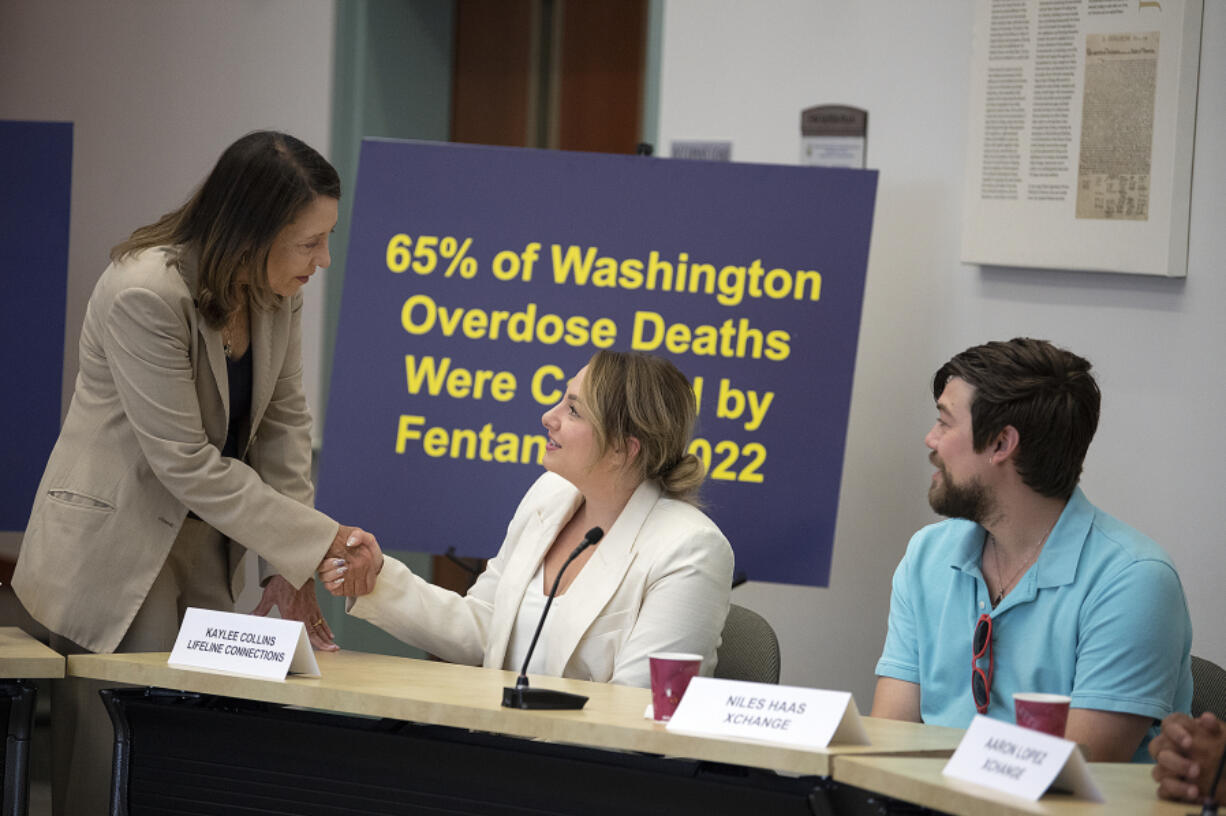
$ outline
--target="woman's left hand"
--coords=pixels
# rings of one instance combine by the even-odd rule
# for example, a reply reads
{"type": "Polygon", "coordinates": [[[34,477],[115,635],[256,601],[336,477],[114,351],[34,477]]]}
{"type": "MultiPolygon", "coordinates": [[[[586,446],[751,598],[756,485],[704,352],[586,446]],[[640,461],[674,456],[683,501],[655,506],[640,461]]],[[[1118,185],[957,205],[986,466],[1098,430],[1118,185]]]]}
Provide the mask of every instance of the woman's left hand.
{"type": "Polygon", "coordinates": [[[331,630],[321,611],[315,594],[314,579],[308,579],[298,591],[281,575],[274,575],[265,586],[261,601],[251,614],[258,615],[267,615],[275,605],[283,619],[301,621],[305,624],[311,644],[316,650],[331,651],[339,650],[331,630]]]}

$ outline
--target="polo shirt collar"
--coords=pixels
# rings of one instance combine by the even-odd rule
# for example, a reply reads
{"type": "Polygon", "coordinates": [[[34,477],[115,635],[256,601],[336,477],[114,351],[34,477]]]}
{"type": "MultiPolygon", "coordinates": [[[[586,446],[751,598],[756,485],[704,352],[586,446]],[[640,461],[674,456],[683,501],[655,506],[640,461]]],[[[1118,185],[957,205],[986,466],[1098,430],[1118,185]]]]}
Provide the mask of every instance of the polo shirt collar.
{"type": "Polygon", "coordinates": [[[982,526],[969,520],[959,519],[952,522],[963,527],[962,534],[956,540],[956,546],[951,547],[950,556],[951,566],[959,571],[975,575],[981,575],[981,560],[986,537],[986,531],[982,526]]]}
{"type": "Polygon", "coordinates": [[[1081,554],[1093,523],[1095,510],[1080,488],[1077,486],[1048,537],[1037,561],[1036,576],[1038,589],[1067,585],[1074,581],[1081,554]]]}
{"type": "MultiPolygon", "coordinates": [[[[1051,532],[1039,556],[1035,572],[1035,588],[1049,588],[1073,583],[1083,547],[1093,522],[1095,509],[1078,486],[1067,503],[1051,532]]],[[[982,575],[982,556],[986,533],[983,527],[973,522],[958,520],[967,528],[955,547],[951,549],[951,566],[960,571],[974,575],[982,575]]]]}

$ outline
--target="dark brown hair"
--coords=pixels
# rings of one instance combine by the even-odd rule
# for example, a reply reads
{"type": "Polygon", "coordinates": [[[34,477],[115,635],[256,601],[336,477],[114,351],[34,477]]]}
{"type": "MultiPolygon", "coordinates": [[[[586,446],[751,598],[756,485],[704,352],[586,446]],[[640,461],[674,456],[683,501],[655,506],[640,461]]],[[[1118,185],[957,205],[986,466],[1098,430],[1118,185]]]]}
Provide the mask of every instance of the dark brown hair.
{"type": "Polygon", "coordinates": [[[1013,426],[1019,434],[1019,449],[1015,460],[1017,471],[1027,486],[1044,496],[1067,499],[1073,493],[1082,472],[1083,461],[1098,424],[1101,396],[1087,360],[1041,339],[1016,338],[1007,342],[995,341],[968,349],[952,358],[935,373],[932,385],[934,399],[939,399],[950,378],[960,378],[975,389],[971,409],[973,447],[979,453],[1006,427],[1013,426]]]}
{"type": "Polygon", "coordinates": [[[695,396],[687,378],[669,360],[647,354],[601,350],[591,358],[583,385],[583,399],[592,419],[598,458],[610,449],[624,450],[629,437],[637,438],[640,448],[634,464],[640,477],[657,481],[667,496],[697,504],[698,490],[705,477],[705,469],[700,459],[687,450],[696,417],[695,396]]]}
{"type": "Polygon", "coordinates": [[[111,259],[117,262],[142,250],[162,246],[172,248],[172,263],[178,266],[185,255],[195,256],[198,265],[196,301],[206,324],[219,327],[241,305],[242,283],[250,286],[254,304],[267,308],[277,301],[267,282],[266,263],[274,238],[319,196],[340,199],[341,187],[338,173],[318,152],[291,135],[272,131],[257,131],[241,137],[224,151],[210,174],[182,207],[139,229],[111,250],[111,259]]]}

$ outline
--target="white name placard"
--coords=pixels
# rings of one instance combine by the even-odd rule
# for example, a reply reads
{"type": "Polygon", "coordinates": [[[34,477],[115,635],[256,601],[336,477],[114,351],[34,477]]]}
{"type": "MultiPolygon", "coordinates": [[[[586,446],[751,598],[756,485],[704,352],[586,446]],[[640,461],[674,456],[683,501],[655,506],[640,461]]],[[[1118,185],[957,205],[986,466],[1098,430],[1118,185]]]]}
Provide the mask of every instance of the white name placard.
{"type": "Polygon", "coordinates": [[[288,672],[318,677],[320,673],[303,622],[188,607],[168,662],[172,666],[213,670],[233,674],[283,680],[288,672]]]}
{"type": "Polygon", "coordinates": [[[801,748],[820,749],[833,743],[867,745],[869,742],[851,693],[702,677],[696,677],[690,683],[667,728],[671,731],[702,736],[748,740],[801,748]]]}
{"type": "Polygon", "coordinates": [[[1049,789],[1057,789],[1090,801],[1105,801],[1090,774],[1087,764],[1075,743],[1010,723],[976,715],[954,754],[943,770],[944,775],[990,788],[1033,801],[1037,800],[1049,789]]]}

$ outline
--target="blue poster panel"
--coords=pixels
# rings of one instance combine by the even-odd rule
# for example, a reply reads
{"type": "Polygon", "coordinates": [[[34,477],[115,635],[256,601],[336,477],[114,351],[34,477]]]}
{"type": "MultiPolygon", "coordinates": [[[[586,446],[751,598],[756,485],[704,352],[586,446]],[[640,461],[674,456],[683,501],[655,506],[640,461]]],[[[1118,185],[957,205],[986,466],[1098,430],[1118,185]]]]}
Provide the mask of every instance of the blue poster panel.
{"type": "Polygon", "coordinates": [[[704,504],[733,544],[739,569],[753,580],[825,586],[828,580],[876,185],[873,171],[705,162],[523,149],[370,140],[363,142],[321,465],[318,505],[341,521],[371,529],[386,548],[489,557],[495,553],[520,498],[540,472],[544,441],[540,415],[560,399],[567,380],[601,347],[666,355],[693,381],[699,426],[692,447],[709,465],[704,504]]]}
{"type": "Polygon", "coordinates": [[[0,401],[0,463],[0,531],[24,531],[41,474],[59,431],[64,344],[72,157],[72,123],[0,121],[0,262],[6,291],[0,302],[0,380],[6,385],[6,397],[0,401]]]}

